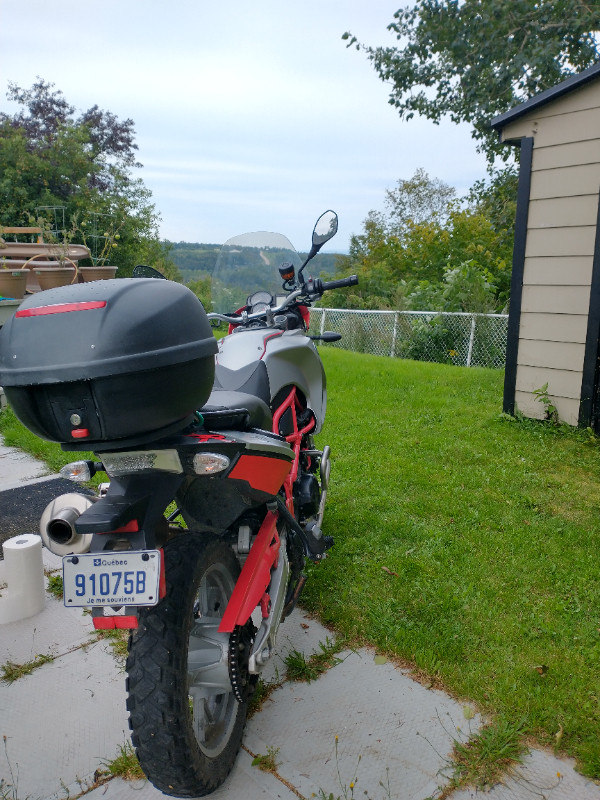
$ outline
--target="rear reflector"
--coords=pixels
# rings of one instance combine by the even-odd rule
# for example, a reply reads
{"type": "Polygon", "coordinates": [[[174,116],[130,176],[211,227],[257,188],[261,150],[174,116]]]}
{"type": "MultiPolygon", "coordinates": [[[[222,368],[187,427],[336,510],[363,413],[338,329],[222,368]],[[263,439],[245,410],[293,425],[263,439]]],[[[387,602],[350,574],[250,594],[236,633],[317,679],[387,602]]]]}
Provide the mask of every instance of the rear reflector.
{"type": "Polygon", "coordinates": [[[99,630],[126,629],[138,628],[138,618],[132,615],[130,616],[124,616],[94,617],[93,619],[94,629],[99,630]]]}
{"type": "Polygon", "coordinates": [[[14,317],[30,317],[71,312],[76,311],[91,310],[103,308],[107,305],[106,301],[90,301],[86,302],[79,302],[62,304],[58,304],[18,310],[14,317]]]}

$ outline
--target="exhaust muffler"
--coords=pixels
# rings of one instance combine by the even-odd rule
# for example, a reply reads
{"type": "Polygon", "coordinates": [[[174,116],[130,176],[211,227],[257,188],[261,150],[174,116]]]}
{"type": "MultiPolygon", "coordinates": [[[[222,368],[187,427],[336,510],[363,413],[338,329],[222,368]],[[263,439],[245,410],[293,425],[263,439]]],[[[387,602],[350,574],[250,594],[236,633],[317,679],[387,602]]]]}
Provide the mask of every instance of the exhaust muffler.
{"type": "Polygon", "coordinates": [[[75,523],[79,516],[93,504],[96,498],[76,493],[69,493],[58,497],[51,501],[45,509],[40,520],[40,532],[43,543],[51,552],[59,556],[84,554],[88,552],[91,546],[92,534],[79,535],[75,528],[75,523]]]}

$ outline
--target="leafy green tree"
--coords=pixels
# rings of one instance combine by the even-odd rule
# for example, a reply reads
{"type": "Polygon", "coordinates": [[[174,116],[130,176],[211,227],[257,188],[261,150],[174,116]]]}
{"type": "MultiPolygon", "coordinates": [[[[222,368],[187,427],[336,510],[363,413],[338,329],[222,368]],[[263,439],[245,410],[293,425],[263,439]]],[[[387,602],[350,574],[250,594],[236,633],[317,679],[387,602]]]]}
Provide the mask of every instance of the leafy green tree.
{"type": "MultiPolygon", "coordinates": [[[[127,276],[137,263],[149,263],[172,277],[176,276],[176,270],[160,240],[158,228],[159,218],[150,193],[141,180],[133,177],[130,170],[136,165],[133,124],[131,120],[119,121],[116,116],[95,106],[78,116],[59,91],[52,91],[54,85],[39,79],[30,89],[24,90],[13,84],[9,85],[8,98],[20,106],[14,114],[0,114],[0,225],[11,226],[27,225],[46,216],[44,209],[58,207],[64,214],[65,227],[58,234],[58,238],[66,237],[81,242],[85,234],[84,222],[92,218],[103,220],[99,244],[111,240],[110,261],[119,267],[119,276],[127,276]]],[[[52,216],[46,218],[46,226],[53,228],[56,222],[52,216]]]]}
{"type": "Polygon", "coordinates": [[[211,280],[209,276],[197,279],[190,282],[187,285],[201,301],[206,311],[208,312],[212,311],[211,294],[211,280]]]}
{"type": "Polygon", "coordinates": [[[423,168],[418,168],[410,179],[399,179],[395,188],[386,191],[385,202],[389,227],[398,235],[402,234],[408,223],[424,223],[431,219],[436,218],[443,221],[447,216],[450,204],[456,197],[456,189],[437,178],[430,178],[423,168]]]}
{"type": "MultiPolygon", "coordinates": [[[[364,224],[364,232],[352,237],[348,256],[338,257],[338,271],[342,274],[357,272],[360,284],[349,292],[328,293],[326,300],[328,305],[359,308],[395,308],[421,310],[449,310],[482,311],[502,310],[506,304],[510,285],[512,238],[502,226],[502,217],[493,222],[484,211],[492,193],[488,185],[480,185],[471,202],[464,208],[456,199],[447,204],[443,212],[434,210],[418,222],[405,215],[399,225],[398,216],[372,211],[364,224]]],[[[398,182],[396,208],[408,207],[401,195],[402,182],[398,182]]],[[[441,191],[448,196],[447,188],[441,183],[441,191]]],[[[406,187],[410,197],[414,184],[406,187]]]]}
{"type": "Polygon", "coordinates": [[[419,0],[415,4],[398,10],[388,29],[397,35],[398,47],[372,47],[361,44],[351,33],[345,33],[343,38],[365,52],[380,78],[391,85],[389,103],[397,108],[401,118],[410,120],[416,113],[437,123],[448,115],[453,122],[468,122],[474,127],[472,134],[491,163],[498,156],[507,160],[511,150],[498,144],[496,134],[488,127],[491,118],[595,63],[599,59],[600,3],[590,0],[419,0]]]}

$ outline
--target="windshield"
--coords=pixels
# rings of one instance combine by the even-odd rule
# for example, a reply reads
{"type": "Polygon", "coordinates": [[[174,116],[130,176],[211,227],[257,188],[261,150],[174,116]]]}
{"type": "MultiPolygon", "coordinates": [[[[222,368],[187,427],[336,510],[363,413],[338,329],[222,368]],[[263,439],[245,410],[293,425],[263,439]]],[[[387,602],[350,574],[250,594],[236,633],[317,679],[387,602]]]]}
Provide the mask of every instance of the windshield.
{"type": "Polygon", "coordinates": [[[211,284],[213,311],[222,314],[232,313],[245,305],[248,297],[260,290],[267,291],[274,297],[282,293],[282,279],[277,269],[285,262],[292,263],[297,271],[301,265],[301,261],[293,246],[287,238],[280,234],[265,232],[243,234],[230,239],[224,244],[219,254],[212,276],[211,284]]]}

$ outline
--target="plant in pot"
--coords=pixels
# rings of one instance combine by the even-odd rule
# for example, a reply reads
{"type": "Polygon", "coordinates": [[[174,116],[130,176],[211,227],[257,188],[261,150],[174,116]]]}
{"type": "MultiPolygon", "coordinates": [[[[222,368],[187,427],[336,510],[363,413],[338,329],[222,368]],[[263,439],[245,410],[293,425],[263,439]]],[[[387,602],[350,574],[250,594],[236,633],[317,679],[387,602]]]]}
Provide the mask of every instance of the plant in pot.
{"type": "Polygon", "coordinates": [[[0,300],[13,299],[23,299],[25,295],[27,280],[29,273],[29,269],[11,267],[10,259],[5,259],[0,257],[0,300]]]}
{"type": "Polygon", "coordinates": [[[65,230],[61,231],[61,237],[60,241],[49,229],[48,224],[45,220],[38,220],[43,232],[46,242],[50,245],[43,253],[35,254],[28,259],[26,266],[30,265],[37,279],[40,289],[44,290],[77,282],[78,276],[78,270],[77,263],[69,257],[70,247],[77,229],[75,223],[69,231],[65,230]],[[43,259],[37,264],[38,259],[43,259]]]}
{"type": "Polygon", "coordinates": [[[114,278],[118,268],[110,264],[110,255],[117,249],[120,236],[118,232],[122,224],[115,228],[112,224],[106,227],[103,233],[90,232],[90,226],[96,232],[98,221],[101,215],[94,215],[91,226],[87,224],[85,220],[81,222],[80,232],[83,243],[91,253],[90,258],[92,265],[79,267],[81,279],[86,282],[114,278]]]}
{"type": "Polygon", "coordinates": [[[0,226],[0,300],[5,299],[23,299],[26,291],[27,278],[30,271],[20,266],[21,262],[19,262],[19,266],[11,265],[11,259],[2,257],[2,247],[6,245],[2,236],[3,230],[0,226]]]}

